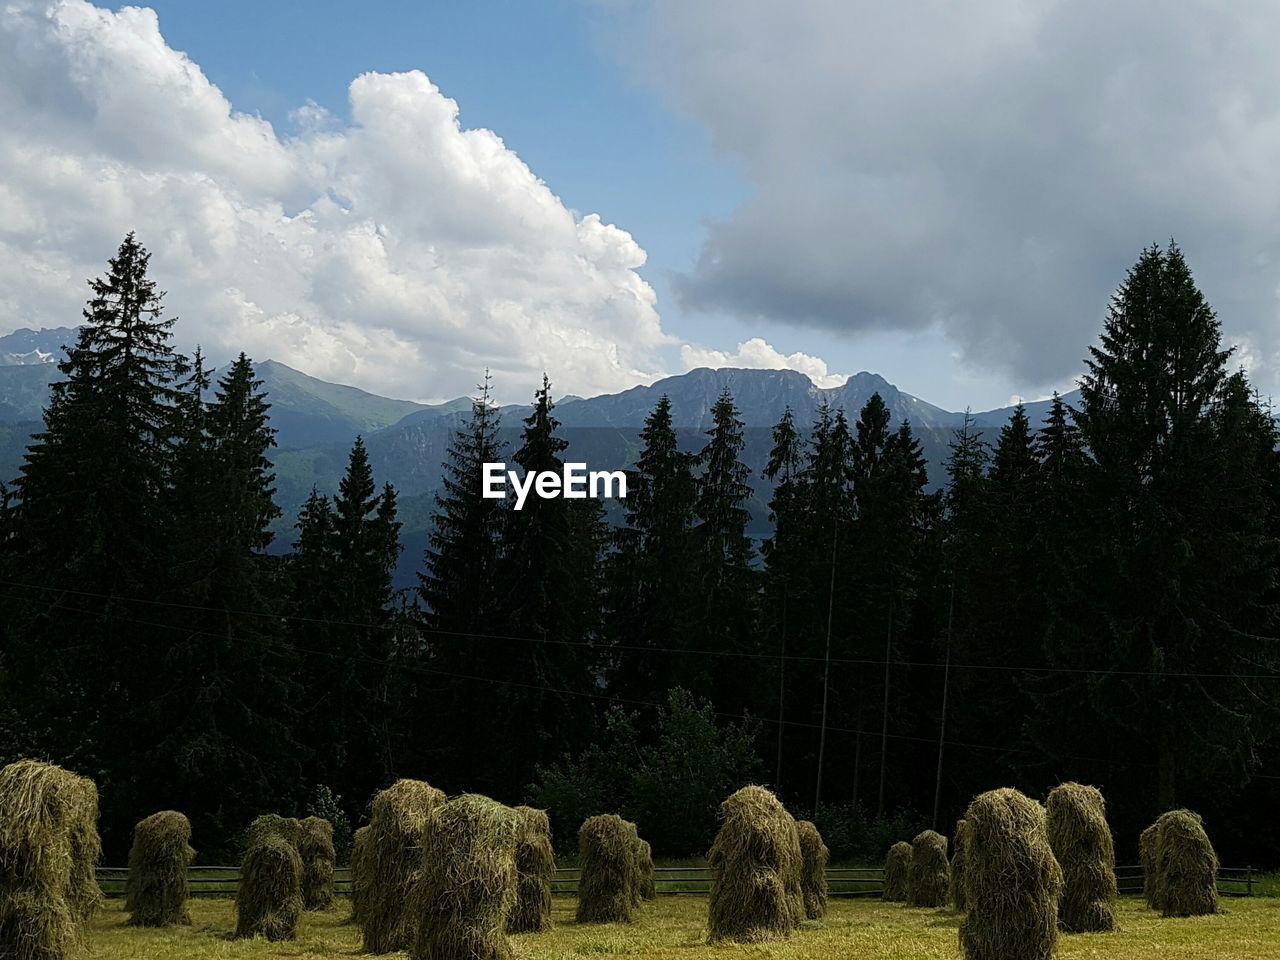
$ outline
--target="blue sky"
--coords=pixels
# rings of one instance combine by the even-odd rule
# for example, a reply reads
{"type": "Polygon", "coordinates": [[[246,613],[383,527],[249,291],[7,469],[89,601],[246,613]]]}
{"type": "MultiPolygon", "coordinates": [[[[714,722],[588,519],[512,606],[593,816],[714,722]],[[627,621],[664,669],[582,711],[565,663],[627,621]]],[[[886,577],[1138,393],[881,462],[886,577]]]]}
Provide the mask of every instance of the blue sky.
{"type": "Polygon", "coordinates": [[[1280,30],[1280,8],[1271,0],[1169,6],[1160,0],[1066,2],[815,0],[532,0],[522,3],[156,2],[142,9],[77,0],[11,0],[0,28],[0,187],[0,323],[54,327],[78,315],[82,290],[126,229],[138,229],[181,322],[178,333],[215,357],[245,350],[329,379],[419,401],[458,397],[491,368],[501,400],[523,399],[547,370],[563,392],[611,392],[699,365],[788,366],[827,382],[867,369],[947,409],[986,409],[1071,388],[1117,286],[1144,247],[1176,237],[1241,362],[1265,394],[1280,392],[1280,98],[1280,63],[1269,42],[1280,30]],[[314,101],[331,119],[294,111],[314,101]]]}
{"type": "Polygon", "coordinates": [[[152,0],[166,42],[191,57],[239,111],[259,114],[284,134],[292,130],[291,111],[311,99],[345,120],[348,84],[360,73],[422,70],[459,105],[463,127],[485,127],[495,131],[572,210],[594,213],[630,232],[649,255],[641,273],[657,291],[664,327],[670,333],[731,352],[738,342],[761,336],[785,354],[801,351],[824,358],[833,372],[849,374],[868,368],[939,405],[980,409],[1005,404],[1013,388],[1001,378],[993,380],[961,368],[940,336],[874,330],[851,336],[759,318],[742,319],[731,312],[682,308],[672,286],[672,276],[691,269],[704,242],[706,220],[727,218],[750,191],[733,157],[713,150],[704,126],[675,109],[658,92],[634,82],[612,52],[627,39],[617,35],[608,13],[580,0],[540,0],[536,3],[400,2],[283,2],[152,0]]]}

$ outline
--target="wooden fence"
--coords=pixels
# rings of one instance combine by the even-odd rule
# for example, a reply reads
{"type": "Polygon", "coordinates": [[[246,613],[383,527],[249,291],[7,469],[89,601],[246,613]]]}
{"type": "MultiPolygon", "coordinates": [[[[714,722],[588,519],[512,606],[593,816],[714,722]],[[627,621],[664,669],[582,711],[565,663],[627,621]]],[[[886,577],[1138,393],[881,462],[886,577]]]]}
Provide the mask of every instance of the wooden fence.
{"type": "MultiPolygon", "coordinates": [[[[832,897],[880,897],[883,886],[883,867],[831,867],[826,873],[832,897]]],[[[706,894],[711,888],[711,871],[707,866],[656,867],[655,887],[658,894],[706,894]]],[[[239,869],[234,866],[194,866],[188,869],[192,895],[233,896],[237,889],[239,869]]],[[[1222,867],[1218,874],[1219,892],[1226,896],[1252,896],[1255,891],[1255,876],[1252,867],[1222,867]]],[[[99,883],[107,897],[123,896],[127,867],[99,867],[97,873],[99,883]]],[[[1118,866],[1116,871],[1119,890],[1122,895],[1140,895],[1143,888],[1141,866],[1118,866]]],[[[557,869],[552,888],[554,894],[576,894],[579,877],[578,867],[557,869]]],[[[350,889],[350,868],[340,868],[336,871],[335,886],[338,894],[348,894],[350,889]]]]}

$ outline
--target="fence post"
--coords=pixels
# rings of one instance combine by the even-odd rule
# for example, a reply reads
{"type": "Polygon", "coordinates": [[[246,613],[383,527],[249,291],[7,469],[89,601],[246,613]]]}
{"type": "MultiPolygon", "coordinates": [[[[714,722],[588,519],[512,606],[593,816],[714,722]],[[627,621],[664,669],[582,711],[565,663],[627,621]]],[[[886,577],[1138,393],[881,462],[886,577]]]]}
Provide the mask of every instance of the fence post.
{"type": "Polygon", "coordinates": [[[1252,866],[1246,866],[1246,873],[1247,896],[1252,897],[1253,893],[1252,870],[1252,866]]]}

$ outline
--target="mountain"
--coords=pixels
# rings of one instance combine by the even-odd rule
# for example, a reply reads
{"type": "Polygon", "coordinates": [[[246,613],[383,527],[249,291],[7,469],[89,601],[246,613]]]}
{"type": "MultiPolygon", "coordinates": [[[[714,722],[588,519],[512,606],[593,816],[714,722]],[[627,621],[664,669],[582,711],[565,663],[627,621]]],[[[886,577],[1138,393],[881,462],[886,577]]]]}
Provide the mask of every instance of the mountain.
{"type": "MultiPolygon", "coordinates": [[[[811,424],[822,401],[844,410],[852,423],[871,395],[880,393],[896,424],[908,418],[925,451],[932,488],[941,486],[948,445],[966,415],[942,409],[899,389],[878,375],[862,371],[837,388],[820,389],[803,374],[789,370],[699,369],[617,393],[588,398],[568,396],[558,401],[556,410],[569,445],[566,458],[586,463],[590,469],[621,469],[635,463],[643,421],[663,394],[669,397],[680,446],[691,453],[701,448],[711,423],[710,409],[725,388],[732,392],[744,423],[744,461],[752,472],[752,536],[767,536],[767,502],[772,492],[761,474],[772,445],[771,429],[789,406],[802,429],[811,424]]],[[[406,586],[419,565],[449,440],[470,410],[466,397],[436,405],[393,399],[311,377],[280,362],[266,359],[255,366],[270,401],[278,447],[272,454],[277,476],[277,500],[286,515],[277,523],[277,550],[289,549],[296,513],[313,487],[323,493],[335,492],[355,436],[363,435],[378,482],[394,483],[400,495],[405,550],[397,581],[406,586]]],[[[19,330],[0,339],[0,371],[0,480],[15,476],[30,435],[39,429],[50,382],[59,375],[54,360],[75,335],[73,327],[48,330],[19,330]]],[[[528,406],[503,406],[501,436],[507,443],[507,458],[515,449],[528,406]]],[[[990,443],[1011,412],[1009,407],[973,413],[974,424],[990,443]]],[[[1049,401],[1025,404],[1033,425],[1042,423],[1049,401]]],[[[621,508],[615,502],[607,507],[615,519],[621,508]]],[[[1069,403],[1078,402],[1077,392],[1063,397],[1069,403]]]]}

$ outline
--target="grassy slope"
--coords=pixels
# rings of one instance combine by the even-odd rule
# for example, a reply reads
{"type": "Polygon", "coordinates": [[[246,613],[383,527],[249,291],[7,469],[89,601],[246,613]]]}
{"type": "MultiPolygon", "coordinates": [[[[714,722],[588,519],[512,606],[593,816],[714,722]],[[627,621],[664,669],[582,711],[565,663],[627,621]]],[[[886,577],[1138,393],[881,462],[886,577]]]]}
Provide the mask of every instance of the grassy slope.
{"type": "MultiPolygon", "coordinates": [[[[520,954],[533,960],[620,956],[699,960],[764,956],[790,960],[881,960],[957,958],[957,915],[947,910],[921,910],[864,900],[835,900],[826,921],[809,924],[789,942],[759,947],[706,947],[706,899],[700,896],[666,897],[642,908],[638,922],[628,926],[578,926],[573,922],[574,898],[554,898],[555,929],[549,933],[514,937],[520,954]]],[[[193,927],[161,931],[125,927],[121,901],[115,899],[94,922],[90,937],[93,956],[145,960],[237,960],[241,958],[333,958],[358,954],[358,929],[342,923],[348,909],[344,900],[330,913],[305,915],[297,942],[229,941],[227,932],[234,927],[234,903],[223,899],[197,899],[192,903],[193,927]]],[[[1165,957],[1181,960],[1257,960],[1280,957],[1280,900],[1229,900],[1226,913],[1206,918],[1163,920],[1134,899],[1124,899],[1120,909],[1120,933],[1062,937],[1059,957],[1140,960],[1165,957]]]]}

